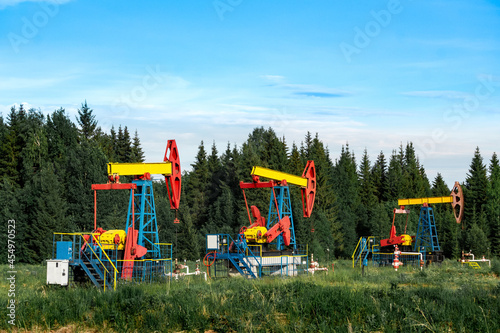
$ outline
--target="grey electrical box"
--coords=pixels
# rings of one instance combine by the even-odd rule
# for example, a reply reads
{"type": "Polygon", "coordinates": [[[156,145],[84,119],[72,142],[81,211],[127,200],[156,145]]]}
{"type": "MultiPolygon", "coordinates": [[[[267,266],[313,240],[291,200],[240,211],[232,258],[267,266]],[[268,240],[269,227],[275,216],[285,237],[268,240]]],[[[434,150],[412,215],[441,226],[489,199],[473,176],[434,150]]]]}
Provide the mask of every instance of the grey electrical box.
{"type": "Polygon", "coordinates": [[[63,286],[67,286],[69,281],[69,260],[47,260],[47,284],[55,284],[63,286]]]}

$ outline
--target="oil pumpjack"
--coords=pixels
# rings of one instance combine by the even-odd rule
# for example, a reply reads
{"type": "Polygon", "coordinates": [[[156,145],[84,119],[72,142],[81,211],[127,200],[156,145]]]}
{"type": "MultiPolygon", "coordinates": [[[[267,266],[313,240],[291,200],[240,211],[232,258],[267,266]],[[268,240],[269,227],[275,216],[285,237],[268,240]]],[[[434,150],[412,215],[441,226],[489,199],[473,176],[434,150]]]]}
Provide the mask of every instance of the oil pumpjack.
{"type": "Polygon", "coordinates": [[[406,199],[398,199],[398,208],[393,209],[393,218],[389,238],[381,239],[378,243],[375,236],[361,237],[355,250],[352,257],[353,261],[353,267],[357,264],[367,264],[368,259],[371,257],[374,263],[381,265],[387,265],[392,263],[396,245],[401,252],[400,261],[403,256],[414,257],[416,261],[423,262],[424,257],[428,263],[433,262],[443,262],[444,256],[439,243],[433,209],[430,205],[447,203],[451,204],[456,222],[460,223],[463,217],[464,205],[464,198],[462,189],[459,182],[455,182],[453,187],[449,196],[435,197],[429,197],[406,199]],[[406,229],[409,211],[406,207],[412,205],[421,205],[417,233],[415,236],[411,236],[406,233],[406,229]],[[397,235],[395,224],[397,214],[406,214],[406,222],[403,234],[397,235]]]}
{"type": "MultiPolygon", "coordinates": [[[[88,277],[96,286],[105,288],[116,287],[117,279],[140,281],[151,281],[160,276],[164,276],[168,270],[172,271],[171,244],[161,243],[159,239],[153,188],[153,181],[150,175],[159,174],[165,177],[171,209],[177,211],[179,207],[181,190],[181,173],[179,153],[175,140],[168,140],[163,162],[157,163],[107,163],[108,180],[107,184],[93,184],[92,189],[94,193],[94,230],[90,233],[54,233],[53,248],[53,259],[47,261],[47,284],[59,284],[60,279],[67,284],[71,267],[75,281],[88,277]],[[101,190],[130,190],[130,196],[127,217],[124,230],[105,230],[97,226],[97,192],[101,190]],[[133,176],[132,183],[120,183],[120,176],[133,176]],[[65,268],[63,273],[60,267],[65,268]]],[[[173,223],[179,223],[177,215],[173,223]]]]}
{"type": "MultiPolygon", "coordinates": [[[[207,269],[217,260],[235,268],[242,275],[249,278],[255,278],[265,274],[297,275],[298,271],[297,267],[307,260],[307,249],[297,243],[295,233],[289,184],[301,187],[303,212],[304,217],[310,217],[312,213],[316,191],[316,170],[313,161],[308,161],[301,177],[257,166],[253,167],[251,174],[253,182],[240,182],[240,188],[242,189],[249,221],[249,226],[242,226],[239,233],[234,239],[229,234],[207,234],[207,253],[204,260],[207,269]],[[245,189],[258,189],[268,187],[271,191],[267,220],[261,214],[259,209],[254,205],[249,208],[245,193],[245,189]],[[270,180],[261,181],[261,177],[270,180]]],[[[217,268],[214,273],[217,275],[217,268]]]]}

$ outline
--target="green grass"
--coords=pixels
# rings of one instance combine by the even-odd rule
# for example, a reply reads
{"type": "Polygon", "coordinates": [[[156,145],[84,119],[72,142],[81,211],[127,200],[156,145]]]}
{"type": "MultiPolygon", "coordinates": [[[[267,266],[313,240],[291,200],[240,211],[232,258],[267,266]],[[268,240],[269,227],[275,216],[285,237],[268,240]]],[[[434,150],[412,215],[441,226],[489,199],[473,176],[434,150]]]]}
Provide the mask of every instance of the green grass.
{"type": "MultiPolygon", "coordinates": [[[[45,266],[18,266],[16,284],[17,294],[16,325],[19,330],[46,331],[67,328],[71,331],[96,331],[121,332],[178,331],[201,332],[211,330],[219,332],[241,331],[250,332],[402,332],[498,332],[500,328],[500,280],[496,274],[498,262],[494,262],[492,269],[485,267],[478,271],[451,261],[422,270],[405,267],[396,272],[391,268],[368,268],[362,277],[360,268],[353,269],[348,261],[340,261],[335,263],[335,272],[324,273],[294,278],[267,278],[260,280],[245,280],[241,278],[222,279],[205,282],[202,278],[192,276],[166,284],[120,285],[115,292],[103,292],[91,286],[62,288],[45,285],[45,266]]],[[[2,330],[11,330],[5,310],[0,313],[2,330]]],[[[0,302],[7,305],[7,291],[0,294],[0,302]]],[[[0,290],[8,290],[7,282],[2,278],[0,290]]],[[[7,267],[3,265],[0,269],[6,276],[7,267]]]]}

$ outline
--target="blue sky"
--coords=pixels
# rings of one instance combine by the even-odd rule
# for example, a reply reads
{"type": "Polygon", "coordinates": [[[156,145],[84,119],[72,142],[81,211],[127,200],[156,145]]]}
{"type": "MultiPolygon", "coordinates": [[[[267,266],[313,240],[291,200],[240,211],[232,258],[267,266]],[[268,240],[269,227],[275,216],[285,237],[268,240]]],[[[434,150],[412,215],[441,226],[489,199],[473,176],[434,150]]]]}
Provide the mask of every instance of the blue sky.
{"type": "Polygon", "coordinates": [[[82,102],[86,99],[104,130],[121,125],[138,130],[148,162],[161,160],[168,139],[175,138],[178,143],[183,169],[189,169],[202,139],[209,150],[214,139],[221,153],[228,143],[240,145],[255,126],[273,127],[278,134],[299,145],[307,131],[318,134],[336,159],[343,144],[348,143],[359,159],[366,148],[373,162],[381,150],[387,157],[402,144],[412,140],[431,181],[440,171],[450,187],[454,180],[464,181],[476,146],[480,148],[486,163],[500,148],[500,1],[414,1],[404,0],[374,1],[290,0],[286,1],[238,0],[172,1],[98,1],[64,0],[44,1],[0,0],[0,111],[5,117],[12,105],[23,103],[48,113],[63,106],[73,118],[82,102]]]}

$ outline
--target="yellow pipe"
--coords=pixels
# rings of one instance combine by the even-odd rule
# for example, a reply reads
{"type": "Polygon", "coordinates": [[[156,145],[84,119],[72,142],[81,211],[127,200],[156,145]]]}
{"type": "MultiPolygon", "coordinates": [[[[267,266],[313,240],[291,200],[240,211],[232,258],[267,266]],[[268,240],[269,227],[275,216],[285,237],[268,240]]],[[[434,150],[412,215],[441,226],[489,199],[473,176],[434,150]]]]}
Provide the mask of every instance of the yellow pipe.
{"type": "Polygon", "coordinates": [[[276,171],[262,167],[254,166],[250,175],[254,175],[277,181],[285,180],[289,184],[295,185],[303,187],[307,187],[307,179],[299,176],[292,175],[287,173],[276,171]]]}
{"type": "Polygon", "coordinates": [[[98,235],[98,233],[87,232],[75,233],[63,233],[55,232],[52,234],[59,235],[90,235],[90,234],[94,235],[98,235]]]}

